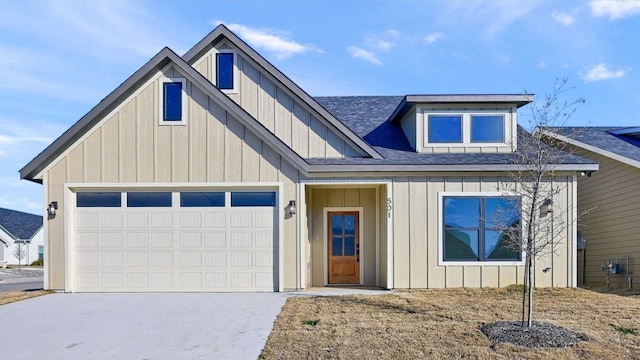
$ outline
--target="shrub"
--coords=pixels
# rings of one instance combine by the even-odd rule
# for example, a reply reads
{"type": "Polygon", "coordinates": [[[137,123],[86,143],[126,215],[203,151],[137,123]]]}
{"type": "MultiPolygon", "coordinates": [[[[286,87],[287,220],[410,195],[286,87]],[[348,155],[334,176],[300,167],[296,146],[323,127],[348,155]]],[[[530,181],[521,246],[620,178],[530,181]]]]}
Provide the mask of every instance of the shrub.
{"type": "Polygon", "coordinates": [[[29,265],[32,266],[43,266],[44,261],[42,259],[38,259],[34,261],[29,265]]]}

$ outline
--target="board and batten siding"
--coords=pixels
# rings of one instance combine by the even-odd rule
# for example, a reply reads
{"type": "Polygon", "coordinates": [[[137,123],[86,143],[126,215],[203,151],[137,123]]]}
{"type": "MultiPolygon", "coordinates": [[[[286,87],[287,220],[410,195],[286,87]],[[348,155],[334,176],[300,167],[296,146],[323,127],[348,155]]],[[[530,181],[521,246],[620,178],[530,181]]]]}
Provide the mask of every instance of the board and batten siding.
{"type": "MultiPolygon", "coordinates": [[[[523,282],[524,267],[513,265],[485,265],[471,263],[463,266],[439,265],[439,246],[441,226],[439,222],[439,193],[444,192],[493,192],[504,191],[504,178],[485,176],[468,176],[451,174],[451,176],[412,176],[392,178],[393,204],[393,271],[395,288],[493,287],[502,287],[523,282]]],[[[575,263],[573,254],[575,222],[573,220],[573,190],[575,185],[572,176],[556,178],[555,185],[562,189],[554,199],[557,211],[565,211],[562,221],[566,228],[563,236],[555,246],[555,252],[536,261],[535,285],[542,287],[573,287],[575,263]],[[541,271],[550,266],[548,273],[541,271]]]]}
{"type": "MultiPolygon", "coordinates": [[[[271,148],[198,88],[187,82],[186,91],[188,95],[186,125],[159,125],[159,79],[157,75],[100,122],[64,154],[53,162],[44,172],[46,198],[50,201],[58,201],[60,208],[55,218],[48,221],[48,252],[47,263],[50,289],[64,289],[65,274],[64,223],[64,183],[173,183],[282,182],[285,201],[297,199],[299,179],[299,172],[271,148]]],[[[284,289],[295,289],[300,282],[298,228],[294,220],[280,217],[284,243],[284,289]]],[[[164,77],[181,77],[171,68],[164,71],[164,77]]]]}
{"type": "MultiPolygon", "coordinates": [[[[315,113],[290,91],[281,86],[273,77],[264,71],[258,69],[258,65],[237,51],[237,60],[236,64],[238,68],[237,91],[226,93],[232,99],[302,157],[307,158],[326,158],[361,157],[366,154],[330,125],[321,120],[319,114],[315,113]]],[[[216,47],[211,50],[195,61],[193,67],[215,85],[216,78],[213,72],[215,61],[216,47]]],[[[229,45],[220,43],[217,48],[228,49],[229,45]]]]}
{"type": "MultiPolygon", "coordinates": [[[[587,241],[585,268],[585,285],[601,287],[606,286],[606,272],[601,270],[601,266],[607,263],[608,259],[627,257],[631,258],[631,273],[638,269],[636,263],[640,262],[640,209],[637,202],[640,197],[640,169],[613,159],[582,149],[576,149],[576,154],[598,161],[600,165],[599,171],[594,172],[591,177],[583,176],[578,179],[578,206],[581,211],[589,210],[579,221],[581,235],[585,237],[587,241]]],[[[626,274],[610,274],[611,287],[627,287],[629,282],[626,274]]],[[[626,261],[621,264],[626,268],[626,261]]],[[[579,253],[580,258],[584,254],[579,253]]]]}

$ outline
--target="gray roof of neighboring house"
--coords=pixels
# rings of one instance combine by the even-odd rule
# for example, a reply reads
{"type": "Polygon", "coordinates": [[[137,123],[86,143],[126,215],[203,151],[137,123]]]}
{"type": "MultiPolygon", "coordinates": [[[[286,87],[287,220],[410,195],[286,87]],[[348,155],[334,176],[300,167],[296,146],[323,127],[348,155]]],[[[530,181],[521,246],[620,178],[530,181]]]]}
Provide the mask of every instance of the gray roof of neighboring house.
{"type": "Polygon", "coordinates": [[[635,127],[611,126],[607,127],[554,127],[550,128],[551,131],[563,136],[567,136],[576,141],[605,150],[636,161],[640,161],[640,138],[636,135],[615,134],[625,129],[635,129],[635,127]]]}
{"type": "Polygon", "coordinates": [[[0,226],[11,236],[15,239],[20,239],[24,240],[31,239],[35,234],[43,225],[43,217],[41,216],[22,212],[3,208],[0,208],[0,226]]]}
{"type": "MultiPolygon", "coordinates": [[[[385,159],[355,158],[315,158],[306,160],[313,165],[418,165],[515,165],[520,157],[518,153],[444,153],[430,154],[418,153],[412,148],[401,127],[390,118],[404,97],[400,96],[341,96],[339,97],[316,97],[315,99],[325,108],[373,146],[377,151],[383,155],[385,159]]],[[[590,165],[598,162],[581,157],[570,155],[562,158],[562,164],[590,165]]],[[[532,137],[524,128],[518,127],[520,140],[532,137]]]]}

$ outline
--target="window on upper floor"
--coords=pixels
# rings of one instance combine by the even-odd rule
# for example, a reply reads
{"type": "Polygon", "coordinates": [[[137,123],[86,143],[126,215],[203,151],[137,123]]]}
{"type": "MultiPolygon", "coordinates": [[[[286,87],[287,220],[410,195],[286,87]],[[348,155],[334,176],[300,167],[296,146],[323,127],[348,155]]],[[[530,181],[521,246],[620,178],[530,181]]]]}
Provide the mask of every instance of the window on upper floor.
{"type": "Polygon", "coordinates": [[[236,77],[235,70],[235,57],[236,57],[234,52],[220,52],[216,54],[216,81],[217,87],[221,90],[234,90],[235,88],[236,77]]]}
{"type": "Polygon", "coordinates": [[[429,143],[461,143],[463,139],[462,115],[429,115],[428,120],[428,139],[429,143]]]}
{"type": "Polygon", "coordinates": [[[160,102],[161,106],[160,113],[161,111],[160,124],[182,125],[186,123],[186,97],[185,93],[186,87],[186,80],[183,78],[167,78],[160,81],[161,87],[160,93],[161,97],[160,102]]]}
{"type": "Polygon", "coordinates": [[[443,111],[435,113],[425,113],[424,132],[424,148],[431,145],[438,146],[464,146],[472,144],[477,144],[493,146],[503,146],[507,144],[507,140],[506,136],[508,127],[506,115],[497,113],[473,112],[450,113],[443,111]]]}
{"type": "Polygon", "coordinates": [[[504,116],[502,115],[471,115],[471,129],[470,136],[471,142],[477,142],[500,143],[504,142],[505,125],[504,116]]]}
{"type": "Polygon", "coordinates": [[[442,261],[447,262],[488,262],[521,261],[522,255],[518,247],[521,242],[521,230],[520,223],[521,211],[520,198],[513,196],[448,196],[444,195],[442,199],[442,208],[443,220],[441,236],[443,252],[442,261]]]}

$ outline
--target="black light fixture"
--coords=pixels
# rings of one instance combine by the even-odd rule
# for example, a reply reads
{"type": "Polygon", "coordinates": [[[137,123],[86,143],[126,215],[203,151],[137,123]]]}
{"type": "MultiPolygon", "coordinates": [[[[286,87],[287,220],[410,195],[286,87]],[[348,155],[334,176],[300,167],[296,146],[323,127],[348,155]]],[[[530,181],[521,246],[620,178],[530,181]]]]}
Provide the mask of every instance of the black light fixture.
{"type": "Polygon", "coordinates": [[[294,200],[290,200],[288,206],[288,213],[291,217],[292,216],[296,214],[296,201],[294,200]]]}
{"type": "Polygon", "coordinates": [[[548,198],[544,200],[540,207],[540,215],[543,216],[553,212],[553,202],[551,198],[548,198]]]}
{"type": "Polygon", "coordinates": [[[53,201],[48,205],[47,209],[47,213],[49,216],[50,217],[55,217],[56,213],[56,211],[58,208],[58,203],[57,201],[53,201]]]}

